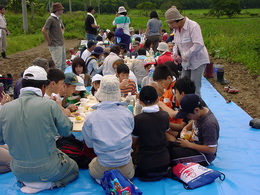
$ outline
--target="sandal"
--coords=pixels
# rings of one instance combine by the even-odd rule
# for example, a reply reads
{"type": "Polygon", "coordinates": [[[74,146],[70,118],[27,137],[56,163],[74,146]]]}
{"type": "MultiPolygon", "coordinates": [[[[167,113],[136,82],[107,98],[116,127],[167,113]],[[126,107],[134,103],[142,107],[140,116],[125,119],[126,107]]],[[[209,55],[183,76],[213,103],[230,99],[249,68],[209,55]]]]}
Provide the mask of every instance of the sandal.
{"type": "Polygon", "coordinates": [[[224,92],[225,92],[229,93],[234,94],[239,92],[239,90],[231,86],[227,86],[225,87],[224,88],[224,92]]]}

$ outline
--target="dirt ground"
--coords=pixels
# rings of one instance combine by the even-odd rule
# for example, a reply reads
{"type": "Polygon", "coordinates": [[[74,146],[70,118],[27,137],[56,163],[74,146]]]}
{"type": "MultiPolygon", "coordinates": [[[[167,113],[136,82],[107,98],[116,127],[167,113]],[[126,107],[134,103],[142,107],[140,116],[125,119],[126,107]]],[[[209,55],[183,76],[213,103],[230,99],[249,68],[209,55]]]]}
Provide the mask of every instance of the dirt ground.
{"type": "MultiPolygon", "coordinates": [[[[248,70],[241,64],[237,63],[229,63],[220,59],[216,59],[211,61],[215,64],[219,64],[224,65],[225,73],[224,78],[230,82],[229,85],[240,90],[237,94],[230,94],[223,91],[224,86],[217,82],[212,78],[208,79],[211,83],[218,91],[228,102],[230,100],[234,102],[249,114],[252,118],[260,118],[260,80],[255,76],[250,75],[248,70]]],[[[40,45],[40,46],[8,56],[11,59],[5,59],[0,62],[0,74],[5,75],[3,74],[11,73],[13,76],[15,81],[20,77],[20,73],[24,71],[32,62],[36,57],[49,58],[50,56],[46,42],[40,45]]],[[[79,47],[80,40],[72,39],[74,40],[66,40],[65,45],[68,57],[70,52],[68,52],[71,47],[76,49],[78,45],[79,47]]]]}

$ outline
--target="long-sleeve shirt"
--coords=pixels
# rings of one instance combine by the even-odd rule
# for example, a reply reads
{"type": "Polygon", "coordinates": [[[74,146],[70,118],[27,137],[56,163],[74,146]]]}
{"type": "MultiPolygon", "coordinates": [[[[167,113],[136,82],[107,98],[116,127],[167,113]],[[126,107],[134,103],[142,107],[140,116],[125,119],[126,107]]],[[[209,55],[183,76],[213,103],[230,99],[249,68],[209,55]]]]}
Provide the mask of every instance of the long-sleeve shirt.
{"type": "Polygon", "coordinates": [[[131,158],[131,149],[132,141],[131,134],[133,130],[134,126],[134,119],[132,113],[119,102],[109,101],[105,101],[95,106],[96,110],[91,113],[87,118],[82,129],[82,133],[84,140],[89,148],[93,148],[95,153],[97,154],[98,162],[102,165],[108,167],[117,167],[122,166],[128,163],[131,158]]]}
{"type": "MultiPolygon", "coordinates": [[[[208,53],[206,47],[205,47],[202,35],[200,26],[196,22],[191,20],[186,17],[186,20],[184,24],[183,28],[176,30],[174,36],[175,48],[178,48],[182,58],[182,65],[185,70],[188,69],[193,70],[197,69],[200,65],[206,64],[210,62],[208,53]],[[184,64],[184,63],[183,59],[187,59],[188,62],[184,64]]],[[[177,49],[174,49],[174,53],[177,54],[177,49]]]]}
{"type": "Polygon", "coordinates": [[[23,171],[28,172],[28,169],[36,169],[40,172],[47,171],[46,167],[41,169],[36,167],[43,167],[47,164],[54,164],[60,163],[60,159],[57,154],[55,137],[58,133],[62,136],[68,136],[71,134],[72,124],[68,118],[64,115],[55,101],[43,97],[33,91],[21,91],[19,98],[4,105],[0,111],[0,145],[7,143],[9,147],[9,151],[13,158],[11,166],[12,170],[17,175],[24,173],[23,171]]]}

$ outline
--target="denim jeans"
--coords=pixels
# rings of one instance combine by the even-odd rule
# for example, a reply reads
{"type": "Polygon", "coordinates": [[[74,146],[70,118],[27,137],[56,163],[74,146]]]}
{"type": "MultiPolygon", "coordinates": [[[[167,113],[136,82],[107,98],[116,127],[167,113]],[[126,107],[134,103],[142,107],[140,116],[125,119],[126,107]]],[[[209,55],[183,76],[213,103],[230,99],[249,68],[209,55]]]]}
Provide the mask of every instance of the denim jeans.
{"type": "Polygon", "coordinates": [[[206,65],[207,64],[204,64],[200,66],[197,69],[193,70],[186,70],[182,69],[181,77],[183,78],[184,77],[190,78],[194,83],[196,87],[196,89],[195,94],[199,96],[200,98],[201,96],[201,82],[202,76],[204,72],[206,65]]]}
{"type": "Polygon", "coordinates": [[[87,40],[91,40],[96,41],[96,35],[92,34],[86,33],[86,38],[87,40]]]}
{"type": "Polygon", "coordinates": [[[49,50],[56,66],[56,68],[60,69],[64,72],[67,66],[66,63],[66,54],[64,46],[51,46],[50,45],[49,50]]]}

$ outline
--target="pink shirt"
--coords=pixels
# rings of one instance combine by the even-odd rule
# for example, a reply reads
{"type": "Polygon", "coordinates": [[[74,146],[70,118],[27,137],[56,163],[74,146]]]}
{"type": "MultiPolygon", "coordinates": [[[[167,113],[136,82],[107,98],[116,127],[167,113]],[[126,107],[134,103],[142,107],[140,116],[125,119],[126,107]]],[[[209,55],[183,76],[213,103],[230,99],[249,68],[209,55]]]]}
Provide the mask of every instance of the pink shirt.
{"type": "Polygon", "coordinates": [[[204,64],[208,64],[210,62],[207,50],[204,44],[204,43],[200,27],[196,22],[191,20],[186,17],[186,20],[182,29],[179,32],[179,29],[175,31],[174,39],[175,45],[175,47],[173,51],[174,54],[178,54],[177,50],[177,46],[182,57],[182,59],[187,59],[188,61],[186,64],[182,63],[182,65],[185,70],[187,69],[194,70],[198,68],[200,66],[204,64]]]}

